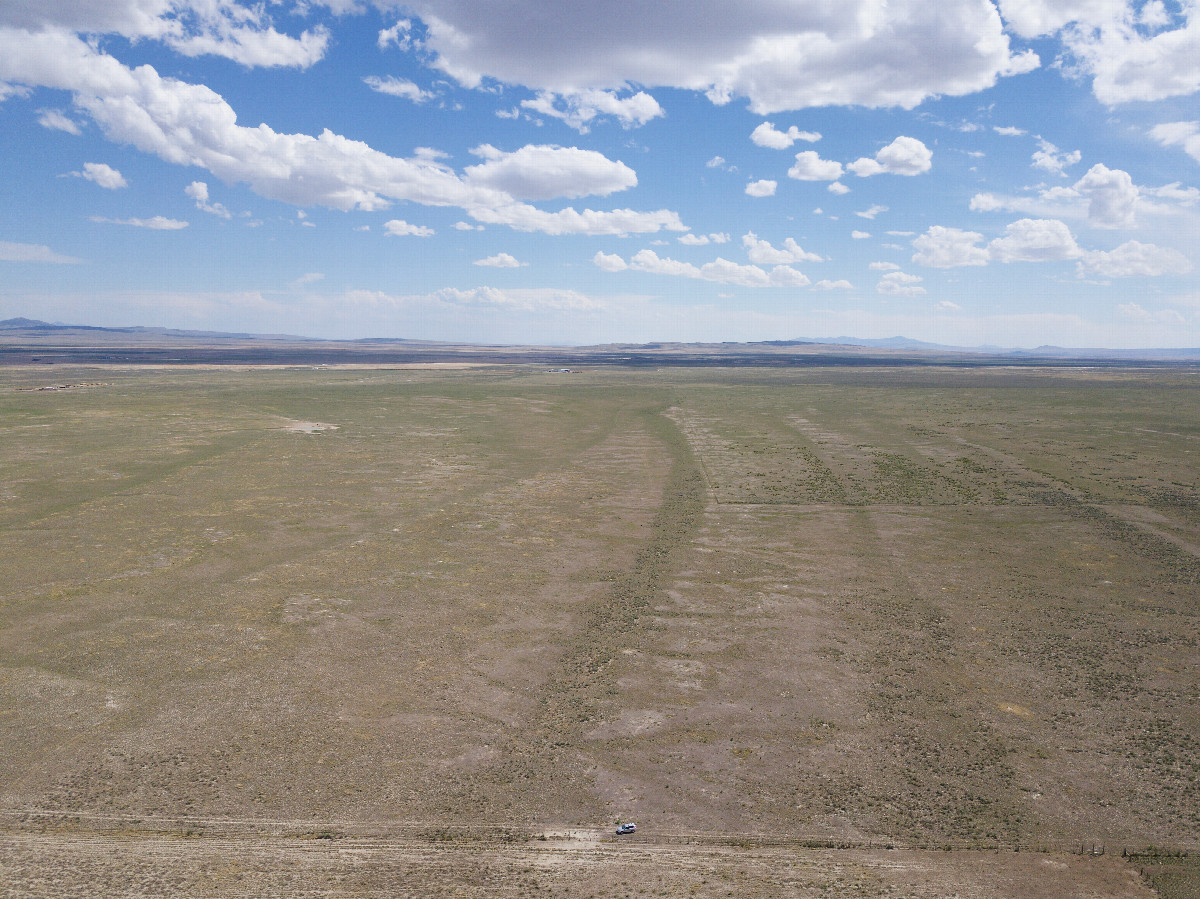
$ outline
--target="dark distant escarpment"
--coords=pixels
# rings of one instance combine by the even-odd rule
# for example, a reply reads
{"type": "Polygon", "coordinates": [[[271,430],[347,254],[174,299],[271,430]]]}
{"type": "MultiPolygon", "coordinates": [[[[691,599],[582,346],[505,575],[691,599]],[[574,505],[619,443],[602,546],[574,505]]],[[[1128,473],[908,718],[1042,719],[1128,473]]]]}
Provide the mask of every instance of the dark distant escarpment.
{"type": "Polygon", "coordinates": [[[1200,365],[1200,349],[1075,349],[1045,346],[1036,349],[972,348],[944,346],[906,338],[864,339],[841,337],[821,340],[798,338],[755,342],[610,344],[586,346],[475,344],[392,338],[337,340],[295,336],[184,330],[142,326],[108,327],[51,323],[20,317],[0,321],[0,365],[104,364],[109,365],[391,365],[439,363],[530,364],[566,367],[583,365],[769,367],[838,366],[903,366],[932,365],[952,367],[1054,365],[1080,366],[1153,365],[1200,365]]]}

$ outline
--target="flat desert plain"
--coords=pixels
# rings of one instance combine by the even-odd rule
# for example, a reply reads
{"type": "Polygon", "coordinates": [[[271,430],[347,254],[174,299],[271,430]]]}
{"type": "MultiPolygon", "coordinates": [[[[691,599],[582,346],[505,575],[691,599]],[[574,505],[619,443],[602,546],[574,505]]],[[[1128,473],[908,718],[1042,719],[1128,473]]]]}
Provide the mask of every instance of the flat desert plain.
{"type": "Polygon", "coordinates": [[[1200,372],[1195,368],[814,367],[791,369],[602,367],[569,373],[503,365],[465,369],[9,367],[0,380],[0,896],[421,896],[1180,897],[1200,892],[1200,372]],[[614,823],[630,819],[638,833],[617,838],[614,823]]]}

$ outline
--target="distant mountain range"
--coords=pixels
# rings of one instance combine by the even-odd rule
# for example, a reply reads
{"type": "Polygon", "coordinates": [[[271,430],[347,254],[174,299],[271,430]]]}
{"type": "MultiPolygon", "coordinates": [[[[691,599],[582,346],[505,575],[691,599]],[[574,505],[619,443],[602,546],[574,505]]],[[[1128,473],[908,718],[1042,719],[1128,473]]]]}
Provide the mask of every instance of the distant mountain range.
{"type": "Polygon", "coordinates": [[[287,335],[269,335],[245,333],[216,332],[139,326],[117,327],[92,326],[60,323],[51,323],[22,317],[0,320],[0,331],[32,331],[37,332],[68,331],[88,331],[115,334],[130,334],[157,335],[186,338],[249,339],[302,341],[310,338],[287,335]]]}
{"type": "Polygon", "coordinates": [[[1045,344],[1035,348],[1010,348],[987,345],[972,347],[944,345],[898,336],[880,339],[867,339],[841,336],[839,337],[810,339],[805,342],[886,349],[911,350],[1033,357],[1140,359],[1200,359],[1200,348],[1149,348],[1135,349],[1113,348],[1071,348],[1045,344]]]}
{"type": "MultiPolygon", "coordinates": [[[[964,354],[1022,359],[1089,359],[1123,361],[1200,361],[1200,348],[1080,348],[1045,345],[1030,349],[989,346],[965,347],[938,344],[900,336],[878,339],[839,336],[823,338],[801,338],[752,342],[619,344],[628,351],[670,349],[677,352],[696,351],[736,353],[766,349],[784,353],[788,348],[851,347],[888,351],[939,354],[964,354]]],[[[356,340],[330,340],[289,335],[187,330],[145,326],[107,327],[48,322],[22,317],[0,320],[0,340],[5,333],[28,336],[87,332],[115,336],[125,334],[143,341],[156,337],[185,341],[282,341],[312,345],[331,344],[383,344],[438,347],[467,346],[450,342],[393,338],[364,338],[356,340]]],[[[571,347],[579,352],[599,347],[571,347]]]]}

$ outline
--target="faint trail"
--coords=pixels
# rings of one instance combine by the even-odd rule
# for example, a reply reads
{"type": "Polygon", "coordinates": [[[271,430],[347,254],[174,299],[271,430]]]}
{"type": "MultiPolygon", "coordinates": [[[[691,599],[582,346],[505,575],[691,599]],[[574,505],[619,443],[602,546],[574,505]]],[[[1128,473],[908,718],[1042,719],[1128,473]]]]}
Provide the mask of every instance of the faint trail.
{"type": "MultiPolygon", "coordinates": [[[[334,819],[224,817],[86,813],[44,809],[0,809],[0,844],[39,841],[62,844],[113,843],[183,847],[251,846],[265,852],[284,845],[345,850],[406,850],[422,852],[465,851],[502,848],[529,852],[656,851],[744,852],[777,849],[840,852],[871,851],[904,852],[943,851],[982,853],[1021,851],[1080,855],[1081,843],[1076,839],[1022,840],[934,836],[904,839],[880,836],[848,836],[815,831],[705,830],[676,827],[641,827],[635,837],[616,837],[612,825],[533,821],[515,825],[511,821],[447,820],[392,820],[372,822],[334,819]]],[[[1163,854],[1195,852],[1197,843],[1158,847],[1163,854]]],[[[1119,848],[1096,841],[1084,843],[1119,855],[1119,848]]]]}
{"type": "Polygon", "coordinates": [[[1039,482],[1045,486],[1028,491],[1033,504],[1055,509],[1075,520],[1089,524],[1106,537],[1129,548],[1143,558],[1159,564],[1174,578],[1185,584],[1200,584],[1200,559],[1185,542],[1162,533],[1146,523],[1131,516],[1116,504],[1095,501],[1084,489],[1060,481],[1023,463],[1012,454],[986,444],[962,440],[963,444],[984,453],[1026,479],[1039,482]]]}
{"type": "Polygon", "coordinates": [[[98,502],[127,494],[136,489],[157,483],[191,467],[205,463],[237,451],[263,431],[257,428],[223,432],[210,444],[198,447],[176,458],[152,463],[144,471],[126,476],[117,481],[102,485],[89,485],[93,489],[81,488],[85,495],[57,500],[23,514],[12,514],[0,521],[0,527],[5,529],[41,527],[47,520],[98,502]]]}
{"type": "Polygon", "coordinates": [[[681,432],[667,419],[658,413],[642,413],[644,423],[674,458],[663,493],[663,501],[652,522],[650,541],[638,552],[632,567],[615,581],[607,594],[582,612],[582,624],[561,664],[559,675],[550,681],[540,701],[539,728],[549,732],[561,733],[594,722],[589,700],[597,688],[614,679],[609,669],[638,627],[642,616],[649,613],[662,594],[664,581],[673,569],[675,550],[687,544],[698,529],[706,498],[703,476],[681,432]]]}
{"type": "Polygon", "coordinates": [[[1194,440],[1200,439],[1200,436],[1184,434],[1147,428],[1134,428],[1133,430],[1138,432],[1151,433],[1177,437],[1185,439],[1194,440]]]}
{"type": "Polygon", "coordinates": [[[554,796],[571,805],[592,805],[591,775],[592,761],[584,748],[584,734],[601,720],[600,701],[616,694],[617,662],[625,648],[637,643],[640,628],[661,598],[676,563],[676,550],[688,544],[699,527],[706,500],[704,477],[682,433],[658,408],[633,410],[637,426],[655,438],[673,459],[664,485],[662,502],[650,525],[650,536],[638,552],[630,569],[618,575],[604,595],[576,611],[578,623],[561,659],[538,692],[535,711],[519,730],[501,739],[496,763],[490,766],[480,781],[465,786],[473,806],[491,808],[494,791],[518,785],[521,801],[535,818],[535,809],[554,805],[554,796]]]}
{"type": "Polygon", "coordinates": [[[1076,895],[1107,899],[1153,899],[1154,893],[1119,856],[1089,857],[1072,854],[922,851],[694,842],[675,844],[606,840],[600,846],[586,841],[537,840],[517,845],[479,844],[436,845],[386,840],[279,840],[77,837],[54,834],[0,834],[0,870],[7,878],[0,891],[13,896],[290,896],[294,897],[407,896],[579,897],[652,895],[693,896],[698,899],[852,896],[968,896],[990,899],[1012,896],[1042,899],[1076,895]]]}

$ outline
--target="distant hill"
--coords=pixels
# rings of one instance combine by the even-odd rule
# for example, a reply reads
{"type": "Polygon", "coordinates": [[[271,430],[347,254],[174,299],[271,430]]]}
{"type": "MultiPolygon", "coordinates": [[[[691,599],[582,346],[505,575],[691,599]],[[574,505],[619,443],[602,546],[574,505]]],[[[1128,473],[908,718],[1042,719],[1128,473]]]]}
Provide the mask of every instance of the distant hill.
{"type": "Polygon", "coordinates": [[[139,334],[202,339],[277,340],[302,341],[320,339],[286,335],[262,334],[172,329],[168,328],[138,326],[116,327],[91,326],[59,323],[52,323],[20,317],[0,321],[0,331],[89,331],[116,334],[139,334]]]}
{"type": "MultiPolygon", "coordinates": [[[[53,323],[22,317],[0,320],[0,345],[7,339],[8,351],[0,352],[0,361],[15,361],[42,348],[41,361],[49,361],[47,350],[70,351],[71,358],[100,360],[135,359],[132,355],[108,352],[135,346],[145,359],[152,358],[152,348],[188,350],[205,347],[216,353],[253,353],[333,361],[364,353],[372,358],[415,358],[420,354],[454,354],[460,358],[475,355],[498,362],[504,359],[578,364],[586,361],[642,364],[670,363],[731,364],[794,364],[787,360],[842,358],[863,365],[870,357],[917,365],[922,361],[950,365],[957,359],[967,364],[1070,362],[1074,364],[1134,362],[1200,362],[1200,348],[1109,349],[1042,346],[1033,349],[949,346],[900,336],[872,339],[850,337],[802,338],[748,342],[614,344],[570,347],[473,344],[385,337],[341,340],[270,334],[207,331],[138,326],[108,327],[53,323]]],[[[235,357],[213,356],[227,362],[235,357]]]]}
{"type": "Polygon", "coordinates": [[[120,330],[91,326],[73,325],[45,322],[21,317],[0,321],[0,330],[19,331],[81,330],[98,331],[120,330]]]}
{"type": "Polygon", "coordinates": [[[838,337],[817,339],[807,339],[803,342],[811,343],[830,344],[895,349],[950,350],[958,352],[991,352],[991,349],[956,347],[927,342],[900,336],[878,339],[867,339],[842,336],[838,337]]]}
{"type": "Polygon", "coordinates": [[[841,336],[830,338],[805,338],[786,342],[797,344],[814,344],[856,346],[883,349],[982,354],[1034,358],[1146,360],[1185,360],[1200,359],[1200,348],[1153,348],[1133,349],[1111,348],[1072,348],[1044,345],[1032,349],[985,346],[967,347],[938,344],[899,336],[880,339],[866,339],[841,336]]]}

